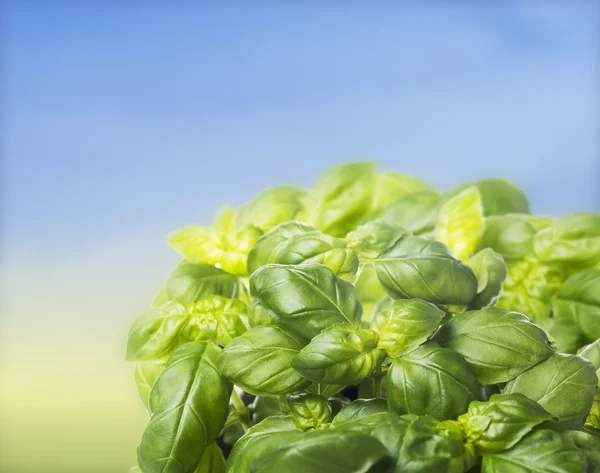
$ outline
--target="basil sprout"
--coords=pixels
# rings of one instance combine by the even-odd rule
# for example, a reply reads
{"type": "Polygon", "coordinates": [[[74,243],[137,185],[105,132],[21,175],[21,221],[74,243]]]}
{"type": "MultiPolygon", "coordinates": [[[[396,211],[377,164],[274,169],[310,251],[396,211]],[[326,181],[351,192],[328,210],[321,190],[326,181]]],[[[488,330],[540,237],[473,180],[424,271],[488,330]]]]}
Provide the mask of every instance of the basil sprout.
{"type": "Polygon", "coordinates": [[[468,412],[458,417],[458,421],[464,430],[467,439],[475,445],[479,452],[499,452],[510,448],[535,427],[552,418],[552,416],[537,403],[519,393],[511,394],[493,394],[487,402],[474,401],[469,405],[468,412]]]}
{"type": "Polygon", "coordinates": [[[465,261],[473,254],[484,231],[484,222],[482,198],[477,188],[473,186],[465,189],[445,202],[440,208],[438,221],[435,230],[436,239],[444,243],[460,259],[465,261]]]}
{"type": "Polygon", "coordinates": [[[531,472],[535,471],[557,473],[587,473],[587,462],[585,457],[568,436],[551,430],[535,430],[527,435],[523,440],[511,448],[500,452],[483,455],[482,473],[519,472],[531,472]]]}
{"type": "Polygon", "coordinates": [[[477,279],[469,267],[455,258],[447,247],[441,243],[410,235],[402,235],[393,246],[378,257],[372,260],[377,272],[377,276],[389,295],[393,298],[419,298],[435,304],[468,304],[475,297],[477,286],[477,279]]]}
{"type": "Polygon", "coordinates": [[[220,355],[217,365],[223,375],[245,391],[255,395],[276,395],[297,392],[307,387],[311,383],[295,372],[291,366],[291,361],[304,345],[306,341],[297,335],[287,331],[280,327],[270,327],[266,326],[252,328],[228,344],[220,355]]]}
{"type": "Polygon", "coordinates": [[[520,393],[537,402],[557,420],[546,423],[556,429],[567,430],[581,428],[591,407],[598,384],[598,379],[593,364],[578,355],[555,354],[521,374],[507,384],[503,390],[505,394],[520,393]]]}
{"type": "Polygon", "coordinates": [[[250,278],[251,293],[263,306],[276,314],[278,319],[290,328],[306,338],[311,338],[318,334],[325,328],[337,323],[360,324],[361,308],[355,297],[353,285],[340,279],[326,266],[318,264],[308,264],[300,266],[272,264],[263,266],[253,273],[250,278]]]}
{"type": "Polygon", "coordinates": [[[329,267],[336,274],[343,277],[348,277],[356,273],[358,266],[358,258],[355,252],[348,248],[344,240],[326,235],[311,226],[295,221],[291,221],[275,227],[258,239],[248,256],[248,272],[253,273],[261,266],[274,263],[287,264],[321,263],[329,267]]]}
{"type": "Polygon", "coordinates": [[[288,403],[289,409],[293,417],[297,428],[303,430],[314,429],[329,423],[332,417],[332,411],[329,402],[323,397],[318,395],[302,393],[288,398],[288,403]]]}
{"type": "Polygon", "coordinates": [[[406,355],[394,360],[387,374],[387,392],[389,404],[396,412],[423,415],[428,414],[439,420],[454,419],[465,412],[472,401],[485,399],[485,392],[463,358],[453,351],[432,343],[428,343],[406,355]]]}
{"type": "Polygon", "coordinates": [[[492,307],[458,314],[442,326],[434,338],[441,346],[452,349],[464,357],[468,364],[482,384],[495,384],[509,381],[524,371],[549,357],[554,352],[549,346],[546,334],[526,317],[521,314],[492,307]]]}
{"type": "Polygon", "coordinates": [[[568,278],[558,291],[552,302],[552,311],[553,317],[574,322],[580,329],[583,334],[591,341],[595,340],[600,338],[600,270],[596,269],[591,269],[576,273],[568,278]]]}
{"type": "Polygon", "coordinates": [[[385,352],[377,347],[379,337],[375,331],[358,329],[349,325],[339,324],[326,329],[317,336],[292,359],[292,367],[303,376],[317,383],[336,384],[342,384],[346,385],[359,383],[372,373],[381,363],[385,356],[385,352]]]}
{"type": "Polygon", "coordinates": [[[389,356],[395,358],[406,354],[416,349],[426,341],[437,329],[446,314],[433,304],[417,299],[400,299],[391,302],[377,310],[372,328],[379,334],[379,347],[385,350],[389,356]]]}
{"type": "Polygon", "coordinates": [[[231,384],[222,377],[215,367],[215,362],[220,351],[219,347],[211,342],[191,342],[182,346],[171,355],[163,372],[152,389],[149,402],[151,415],[150,421],[144,432],[139,449],[139,460],[141,468],[145,473],[180,473],[194,470],[198,465],[207,447],[216,440],[227,418],[231,384]]]}
{"type": "Polygon", "coordinates": [[[502,292],[502,286],[507,276],[507,269],[503,259],[500,255],[489,248],[485,248],[474,255],[469,259],[468,264],[477,278],[478,283],[476,296],[468,306],[472,309],[479,309],[488,306],[492,306],[496,304],[502,292]]]}

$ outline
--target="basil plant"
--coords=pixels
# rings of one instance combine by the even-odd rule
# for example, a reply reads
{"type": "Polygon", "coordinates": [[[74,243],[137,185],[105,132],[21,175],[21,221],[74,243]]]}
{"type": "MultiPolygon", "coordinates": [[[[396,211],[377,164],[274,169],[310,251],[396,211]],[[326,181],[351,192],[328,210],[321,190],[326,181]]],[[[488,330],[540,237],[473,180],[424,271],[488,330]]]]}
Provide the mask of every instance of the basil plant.
{"type": "Polygon", "coordinates": [[[413,177],[393,172],[378,172],[372,162],[333,166],[310,189],[282,186],[267,189],[237,210],[224,206],[211,226],[190,225],[169,235],[168,241],[182,256],[148,310],[132,323],[126,357],[135,363],[135,382],[150,416],[132,470],[145,473],[396,473],[443,472],[525,473],[530,472],[575,473],[600,472],[600,214],[576,213],[557,219],[532,216],[525,193],[504,179],[485,179],[442,193],[413,177]]]}

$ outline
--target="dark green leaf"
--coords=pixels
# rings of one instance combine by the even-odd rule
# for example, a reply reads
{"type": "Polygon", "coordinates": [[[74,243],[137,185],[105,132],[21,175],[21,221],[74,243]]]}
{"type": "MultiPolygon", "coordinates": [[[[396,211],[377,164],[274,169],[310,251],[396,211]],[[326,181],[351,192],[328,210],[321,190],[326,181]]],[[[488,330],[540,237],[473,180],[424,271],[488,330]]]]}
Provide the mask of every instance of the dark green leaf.
{"type": "Polygon", "coordinates": [[[361,399],[355,400],[343,407],[335,417],[331,423],[335,425],[339,425],[350,422],[353,422],[380,412],[388,412],[387,402],[385,399],[379,398],[374,398],[372,399],[361,399]]]}

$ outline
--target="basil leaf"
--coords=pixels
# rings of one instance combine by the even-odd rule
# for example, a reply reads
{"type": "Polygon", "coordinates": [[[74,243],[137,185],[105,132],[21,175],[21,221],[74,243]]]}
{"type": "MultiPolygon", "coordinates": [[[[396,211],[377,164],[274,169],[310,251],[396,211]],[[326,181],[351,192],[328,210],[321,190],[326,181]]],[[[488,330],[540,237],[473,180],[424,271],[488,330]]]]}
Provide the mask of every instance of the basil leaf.
{"type": "Polygon", "coordinates": [[[285,399],[281,396],[257,396],[252,405],[252,422],[256,424],[273,415],[283,415],[285,406],[285,412],[289,410],[285,404],[285,399]]]}
{"type": "MultiPolygon", "coordinates": [[[[595,394],[593,403],[587,418],[585,426],[590,426],[596,429],[600,429],[600,389],[595,394]]],[[[599,437],[600,435],[600,431],[596,432],[599,437]]]]}
{"type": "Polygon", "coordinates": [[[345,241],[324,234],[315,228],[297,221],[291,221],[275,227],[258,239],[248,256],[248,272],[253,273],[261,266],[274,263],[283,264],[291,264],[320,263],[326,265],[336,274],[342,277],[347,277],[355,274],[358,267],[358,257],[354,251],[348,249],[345,241]]]}
{"type": "Polygon", "coordinates": [[[333,419],[332,424],[337,426],[343,424],[356,421],[380,412],[388,412],[387,401],[381,398],[374,398],[372,399],[359,399],[355,400],[343,407],[333,419]]]}
{"type": "Polygon", "coordinates": [[[257,299],[253,299],[247,307],[247,313],[248,319],[250,326],[255,327],[269,325],[282,325],[275,313],[261,304],[257,299]]]}
{"type": "Polygon", "coordinates": [[[579,272],[569,277],[558,291],[552,302],[552,313],[554,318],[568,320],[574,322],[588,339],[592,341],[600,338],[600,270],[594,269],[579,272]]]}
{"type": "Polygon", "coordinates": [[[524,258],[533,252],[533,237],[537,231],[530,219],[531,216],[526,214],[506,214],[504,215],[497,215],[486,218],[484,231],[478,245],[478,249],[490,248],[501,255],[508,262],[515,262],[524,258]]]}
{"type": "MultiPolygon", "coordinates": [[[[584,346],[576,353],[586,359],[593,365],[596,370],[596,374],[600,379],[600,339],[592,343],[584,346]]],[[[600,382],[599,385],[600,388],[600,382]]]]}
{"type": "Polygon", "coordinates": [[[400,299],[387,304],[375,313],[373,328],[379,335],[379,347],[385,350],[389,356],[395,358],[411,352],[424,343],[436,330],[446,314],[434,305],[419,299],[400,299]]]}
{"type": "Polygon", "coordinates": [[[572,321],[568,319],[547,318],[543,319],[538,322],[539,326],[547,333],[550,344],[556,351],[563,353],[575,353],[580,347],[586,343],[585,337],[577,325],[572,321]]]}
{"type": "Polygon", "coordinates": [[[224,456],[219,447],[216,443],[212,443],[206,450],[197,468],[194,473],[225,473],[225,466],[226,464],[224,456]]]}
{"type": "Polygon", "coordinates": [[[547,411],[558,419],[546,424],[552,428],[561,430],[580,429],[583,425],[586,417],[592,405],[598,382],[593,365],[580,356],[555,353],[550,357],[521,374],[507,384],[503,390],[505,394],[520,393],[537,402],[547,411]]]}
{"type": "Polygon", "coordinates": [[[347,246],[357,252],[361,257],[368,258],[376,258],[393,246],[402,235],[409,232],[398,225],[382,220],[375,220],[362,225],[346,235],[347,246]]]}
{"type": "Polygon", "coordinates": [[[546,334],[522,314],[492,307],[474,311],[465,312],[455,316],[442,326],[434,338],[441,346],[452,349],[463,356],[481,384],[495,384],[509,381],[524,371],[549,357],[554,351],[549,347],[546,334]]]}
{"type": "Polygon", "coordinates": [[[252,328],[242,335],[234,339],[225,347],[218,360],[218,366],[223,375],[245,391],[254,395],[276,395],[296,392],[307,387],[310,383],[292,369],[291,362],[294,357],[306,343],[304,339],[279,327],[265,327],[252,328]]]}
{"type": "Polygon", "coordinates": [[[288,397],[288,406],[297,428],[303,430],[314,429],[330,422],[332,415],[331,407],[327,400],[319,395],[304,393],[288,397]]]}
{"type": "Polygon", "coordinates": [[[461,425],[468,440],[474,444],[480,452],[498,452],[508,449],[518,442],[536,426],[553,417],[537,403],[519,393],[512,394],[493,394],[487,402],[473,401],[469,406],[468,412],[458,417],[458,421],[461,425]]]}
{"type": "Polygon", "coordinates": [[[356,226],[364,216],[370,212],[373,192],[376,180],[375,164],[371,162],[358,162],[333,166],[323,173],[317,182],[314,191],[316,203],[312,213],[311,221],[318,228],[324,232],[339,237],[343,237],[356,226]]]}
{"type": "Polygon", "coordinates": [[[439,420],[453,419],[467,411],[470,402],[485,399],[485,392],[463,358],[455,352],[432,343],[428,343],[406,355],[394,360],[387,374],[387,392],[389,404],[396,412],[422,415],[429,414],[439,420]]]}
{"type": "Polygon", "coordinates": [[[211,342],[192,342],[182,346],[171,355],[164,370],[152,390],[150,397],[151,418],[142,438],[139,450],[139,460],[141,468],[145,473],[184,473],[195,470],[200,461],[206,448],[215,441],[225,423],[228,413],[228,404],[232,386],[220,374],[214,364],[221,349],[211,342]]]}
{"type": "Polygon", "coordinates": [[[373,191],[371,212],[377,212],[386,208],[400,197],[418,192],[425,191],[435,193],[435,190],[427,184],[411,176],[396,172],[381,172],[376,175],[376,179],[373,191]]]}
{"type": "Polygon", "coordinates": [[[469,267],[455,258],[447,247],[441,243],[410,235],[402,235],[394,245],[377,258],[372,260],[377,272],[377,276],[389,295],[393,298],[419,298],[435,304],[468,304],[475,297],[477,286],[477,279],[469,267]]]}
{"type": "Polygon", "coordinates": [[[235,298],[240,291],[237,277],[211,265],[183,261],[172,271],[167,280],[165,289],[168,299],[175,299],[184,304],[192,303],[210,295],[219,295],[225,297],[235,298]]]}
{"type": "Polygon", "coordinates": [[[355,297],[353,285],[340,279],[326,266],[318,264],[299,265],[264,265],[251,275],[250,280],[251,293],[264,307],[275,313],[280,321],[299,334],[307,338],[312,338],[326,328],[337,323],[348,323],[352,325],[359,325],[361,316],[361,307],[355,297]]]}
{"type": "Polygon", "coordinates": [[[585,473],[587,469],[587,463],[584,455],[580,452],[571,439],[561,433],[549,430],[536,430],[530,433],[512,448],[497,453],[484,455],[482,465],[482,473],[532,473],[536,472],[559,473],[585,473]]]}
{"type": "Polygon", "coordinates": [[[503,259],[500,255],[489,248],[481,250],[471,257],[467,263],[475,275],[478,281],[477,294],[469,305],[469,309],[479,309],[488,306],[493,306],[498,300],[502,292],[502,287],[507,275],[507,269],[503,259]]]}
{"type": "Polygon", "coordinates": [[[586,457],[588,464],[587,473],[600,473],[600,438],[584,432],[574,431],[568,431],[563,434],[571,439],[575,445],[586,457]]]}
{"type": "Polygon", "coordinates": [[[461,260],[466,261],[475,251],[476,246],[484,231],[483,205],[481,196],[477,188],[473,186],[465,189],[445,202],[440,209],[438,222],[435,229],[436,239],[445,244],[461,260]]]}
{"type": "Polygon", "coordinates": [[[514,184],[502,178],[489,178],[466,184],[460,186],[445,195],[444,198],[448,199],[460,193],[464,190],[475,185],[481,195],[484,213],[485,216],[509,214],[514,213],[530,214],[529,202],[524,192],[514,184]]]}
{"type": "Polygon", "coordinates": [[[428,191],[421,191],[406,195],[398,199],[382,210],[373,214],[372,219],[380,219],[402,227],[412,233],[419,234],[433,230],[436,222],[439,210],[440,197],[437,193],[428,191]]]}
{"type": "Polygon", "coordinates": [[[180,332],[190,317],[189,309],[176,301],[171,301],[160,307],[154,308],[145,313],[135,320],[129,331],[127,347],[127,361],[144,361],[153,360],[168,356],[173,349],[178,345],[180,332]]]}
{"type": "Polygon", "coordinates": [[[374,331],[358,329],[349,325],[339,324],[326,329],[318,335],[292,359],[292,367],[304,377],[317,383],[350,385],[359,383],[372,373],[381,363],[385,356],[385,352],[377,348],[378,336],[374,331]]]}
{"type": "Polygon", "coordinates": [[[135,363],[134,376],[139,396],[146,407],[148,407],[148,403],[152,387],[162,372],[166,363],[166,360],[154,360],[135,363]]]}
{"type": "Polygon", "coordinates": [[[558,262],[584,266],[591,266],[600,261],[600,214],[589,212],[576,212],[558,219],[549,227],[539,232],[534,236],[533,243],[534,252],[540,261],[548,263],[554,263],[558,262]]]}

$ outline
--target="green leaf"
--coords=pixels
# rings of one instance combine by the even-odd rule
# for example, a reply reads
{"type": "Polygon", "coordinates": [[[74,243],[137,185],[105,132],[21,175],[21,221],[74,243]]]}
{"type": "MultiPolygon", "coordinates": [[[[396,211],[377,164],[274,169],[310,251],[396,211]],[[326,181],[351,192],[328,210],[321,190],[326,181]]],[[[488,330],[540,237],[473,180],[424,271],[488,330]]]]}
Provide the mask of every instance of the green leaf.
{"type": "Polygon", "coordinates": [[[189,319],[190,315],[188,308],[176,301],[172,301],[160,307],[151,309],[135,320],[129,331],[127,347],[127,361],[143,361],[154,360],[166,357],[179,343],[179,333],[189,319]]]}
{"type": "Polygon", "coordinates": [[[376,270],[373,264],[369,264],[365,263],[360,265],[356,280],[354,281],[356,298],[360,301],[363,307],[363,317],[367,317],[367,321],[371,319],[370,314],[367,310],[367,304],[376,302],[383,297],[387,297],[386,293],[377,276],[376,270]]]}
{"type": "MultiPolygon", "coordinates": [[[[586,421],[587,422],[586,426],[589,425],[596,429],[600,429],[600,390],[597,390],[594,396],[594,400],[586,421]]],[[[600,430],[598,434],[600,437],[600,430]]]]}
{"type": "Polygon", "coordinates": [[[406,195],[424,191],[435,193],[435,190],[429,185],[418,179],[408,175],[396,172],[382,172],[377,174],[374,187],[372,207],[372,212],[378,212],[387,207],[399,198],[406,195]]]}
{"type": "Polygon", "coordinates": [[[330,404],[324,397],[313,394],[302,393],[288,398],[288,406],[297,428],[303,430],[314,429],[329,423],[332,417],[332,412],[330,404]]]}
{"type": "Polygon", "coordinates": [[[252,422],[256,424],[273,415],[283,415],[285,414],[284,410],[289,411],[286,404],[285,396],[257,396],[252,405],[252,422]]]}
{"type": "Polygon", "coordinates": [[[476,294],[477,281],[475,276],[469,267],[455,258],[447,247],[440,242],[432,241],[410,235],[402,235],[393,246],[377,258],[370,261],[374,264],[379,279],[389,295],[393,298],[419,298],[435,304],[468,304],[476,294]]]}
{"type": "Polygon", "coordinates": [[[303,208],[303,201],[307,195],[307,191],[298,187],[290,186],[275,186],[262,191],[251,201],[245,204],[239,209],[235,222],[237,227],[245,225],[250,225],[257,227],[263,231],[267,231],[280,223],[286,222],[295,219],[297,215],[303,208]]]}
{"type": "Polygon", "coordinates": [[[488,248],[481,250],[471,257],[467,263],[475,275],[478,281],[477,294],[468,307],[472,309],[479,309],[488,306],[493,306],[498,300],[502,292],[502,287],[507,275],[507,269],[502,256],[488,248]]]}
{"type": "Polygon", "coordinates": [[[508,262],[515,262],[520,260],[531,254],[533,250],[533,237],[537,231],[531,220],[531,216],[526,214],[507,214],[488,217],[485,220],[485,225],[484,232],[478,244],[478,249],[490,248],[501,255],[508,262]]]}
{"type": "Polygon", "coordinates": [[[507,450],[492,454],[487,454],[483,457],[482,468],[482,473],[587,473],[587,463],[585,458],[570,438],[559,432],[548,430],[536,430],[530,433],[514,446],[507,450]]]}
{"type": "Polygon", "coordinates": [[[441,346],[452,349],[463,356],[481,384],[495,384],[509,381],[524,371],[549,357],[554,351],[549,347],[546,334],[522,314],[492,307],[474,311],[469,311],[457,315],[443,325],[434,338],[441,346]]]}
{"type": "Polygon", "coordinates": [[[598,382],[595,370],[592,364],[580,356],[555,353],[550,357],[521,374],[507,384],[503,390],[504,394],[520,393],[537,402],[547,411],[558,419],[547,423],[551,428],[565,430],[580,429],[583,425],[586,417],[592,405],[598,382]]]}
{"type": "Polygon", "coordinates": [[[189,305],[190,317],[180,332],[180,336],[183,340],[188,341],[203,340],[207,339],[215,341],[222,345],[226,345],[234,338],[242,334],[247,330],[248,326],[246,315],[246,304],[240,300],[224,298],[219,296],[211,296],[189,305]]]}
{"type": "Polygon", "coordinates": [[[374,214],[371,219],[380,219],[402,227],[415,234],[421,234],[433,230],[438,216],[440,201],[440,197],[437,193],[428,191],[422,191],[406,195],[398,199],[382,210],[374,214]]]}
{"type": "Polygon", "coordinates": [[[563,434],[571,439],[575,445],[586,457],[588,464],[587,473],[600,473],[600,438],[584,432],[574,431],[568,431],[563,434]]]}
{"type": "Polygon", "coordinates": [[[535,254],[540,261],[548,263],[564,263],[578,265],[584,267],[590,267],[600,261],[600,214],[589,212],[576,212],[558,219],[549,227],[540,231],[534,236],[533,245],[535,254]]]}
{"type": "Polygon", "coordinates": [[[374,398],[372,399],[359,399],[355,400],[343,407],[333,419],[332,424],[337,426],[351,422],[355,422],[359,420],[380,412],[388,412],[388,408],[386,399],[378,398],[374,398]]]}
{"type": "Polygon", "coordinates": [[[508,268],[507,278],[504,283],[502,295],[497,303],[498,307],[523,313],[536,320],[542,320],[549,316],[551,299],[559,289],[564,279],[562,272],[558,267],[544,264],[533,258],[529,257],[508,268]]]}
{"type": "Polygon", "coordinates": [[[195,302],[210,295],[219,295],[224,297],[235,298],[240,293],[238,278],[214,266],[206,264],[200,264],[186,261],[182,261],[173,271],[169,276],[167,280],[165,289],[168,299],[174,299],[184,304],[195,302]]]}
{"type": "Polygon", "coordinates": [[[585,344],[585,337],[577,325],[572,321],[568,319],[547,318],[537,322],[542,329],[547,333],[550,344],[556,351],[563,353],[575,353],[581,346],[585,344]]]}
{"type": "Polygon", "coordinates": [[[275,313],[263,306],[257,299],[253,299],[247,307],[247,315],[249,323],[253,327],[263,326],[270,325],[282,325],[275,313]]]}
{"type": "Polygon", "coordinates": [[[219,210],[213,221],[213,228],[218,231],[226,233],[231,233],[235,232],[235,221],[237,213],[232,207],[228,205],[223,205],[219,210]]]}
{"type": "Polygon", "coordinates": [[[194,262],[215,265],[229,273],[242,276],[247,274],[247,262],[248,254],[256,241],[262,233],[261,229],[248,225],[244,226],[230,233],[217,230],[204,228],[198,225],[191,225],[171,233],[167,238],[169,244],[179,252],[186,260],[194,262]]]}
{"type": "Polygon", "coordinates": [[[148,403],[152,387],[162,372],[166,363],[166,360],[153,360],[151,361],[139,362],[135,364],[134,376],[139,396],[146,407],[148,407],[148,403]]]}
{"type": "Polygon", "coordinates": [[[493,394],[487,402],[473,401],[469,406],[468,412],[458,417],[458,421],[461,425],[466,435],[467,439],[475,445],[479,452],[499,452],[512,447],[536,426],[553,417],[537,403],[519,393],[512,394],[493,394]]]}
{"type": "Polygon", "coordinates": [[[574,322],[580,329],[583,334],[591,341],[595,340],[600,338],[600,270],[595,269],[591,269],[576,273],[568,278],[558,291],[552,302],[552,311],[553,317],[574,322]]]}
{"type": "Polygon", "coordinates": [[[512,183],[502,178],[491,178],[489,179],[483,179],[472,183],[468,183],[461,186],[446,194],[443,198],[448,199],[453,197],[470,187],[475,186],[478,190],[481,196],[485,216],[498,215],[517,213],[530,214],[529,202],[524,192],[512,183]]]}
{"type": "Polygon", "coordinates": [[[352,230],[371,209],[372,197],[376,180],[375,164],[371,162],[356,162],[333,166],[323,173],[317,182],[314,191],[316,202],[315,206],[312,210],[311,223],[324,232],[338,237],[342,237],[352,230]]]}
{"type": "Polygon", "coordinates": [[[212,443],[206,450],[203,455],[200,463],[194,473],[225,473],[225,459],[219,447],[216,443],[212,443]]]}
{"type": "Polygon", "coordinates": [[[353,285],[337,277],[328,267],[318,264],[307,264],[302,266],[286,265],[264,265],[251,275],[250,280],[251,293],[264,307],[275,313],[280,321],[299,334],[307,338],[312,338],[326,328],[337,323],[360,324],[361,307],[356,299],[353,285]]]}
{"type": "Polygon", "coordinates": [[[344,385],[357,384],[371,374],[381,363],[385,356],[385,352],[377,348],[378,336],[374,331],[358,329],[347,324],[339,324],[326,329],[317,336],[293,358],[292,365],[294,369],[306,378],[317,383],[344,385]]]}
{"type": "Polygon", "coordinates": [[[485,399],[485,392],[463,358],[451,350],[439,346],[433,343],[428,343],[400,358],[394,360],[387,374],[387,394],[390,405],[396,412],[423,415],[428,414],[439,420],[454,419],[465,412],[472,401],[485,399]]]}
{"type": "Polygon", "coordinates": [[[346,235],[347,246],[357,252],[361,257],[368,258],[376,258],[393,246],[402,235],[409,232],[405,229],[393,223],[383,220],[375,220],[362,225],[346,235]]]}
{"type": "Polygon", "coordinates": [[[596,370],[596,374],[600,379],[600,338],[594,342],[590,344],[584,346],[576,353],[586,359],[593,365],[596,370]]]}
{"type": "Polygon", "coordinates": [[[313,227],[296,221],[291,221],[276,226],[259,238],[248,256],[248,273],[253,273],[261,266],[268,264],[293,264],[320,263],[326,265],[336,274],[342,277],[349,277],[356,273],[358,266],[358,257],[355,252],[348,248],[344,240],[326,235],[313,227]]]}
{"type": "Polygon", "coordinates": [[[229,397],[233,386],[220,375],[214,364],[221,349],[211,342],[192,342],[182,346],[171,355],[164,370],[152,390],[150,397],[151,418],[144,432],[139,449],[139,458],[141,469],[146,473],[186,473],[195,469],[198,465],[207,447],[216,440],[227,418],[229,397]]]}
{"type": "Polygon", "coordinates": [[[435,230],[436,238],[447,246],[459,259],[466,261],[475,251],[476,246],[484,231],[484,223],[482,199],[477,187],[472,186],[465,189],[445,202],[440,209],[438,222],[435,230]]]}
{"type": "Polygon", "coordinates": [[[310,383],[292,369],[291,362],[294,357],[306,343],[304,339],[279,327],[265,327],[252,328],[240,336],[234,339],[226,346],[218,360],[218,367],[223,375],[245,391],[254,395],[276,395],[297,392],[307,387],[310,383]]]}
{"type": "Polygon", "coordinates": [[[438,328],[440,323],[446,314],[434,305],[419,299],[400,299],[387,304],[375,313],[373,328],[379,335],[379,348],[384,349],[390,357],[396,358],[411,352],[428,340],[438,328]]]}

